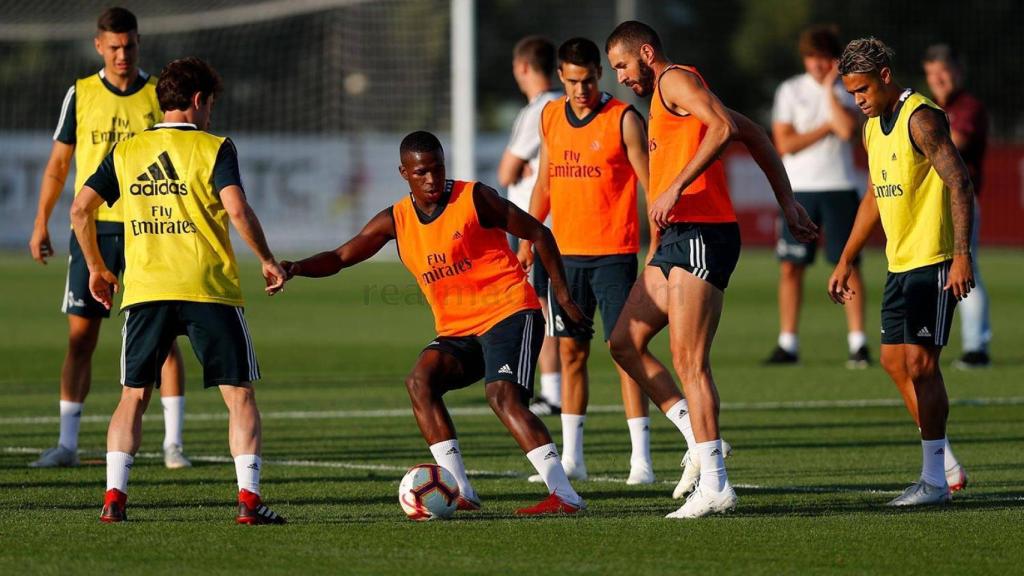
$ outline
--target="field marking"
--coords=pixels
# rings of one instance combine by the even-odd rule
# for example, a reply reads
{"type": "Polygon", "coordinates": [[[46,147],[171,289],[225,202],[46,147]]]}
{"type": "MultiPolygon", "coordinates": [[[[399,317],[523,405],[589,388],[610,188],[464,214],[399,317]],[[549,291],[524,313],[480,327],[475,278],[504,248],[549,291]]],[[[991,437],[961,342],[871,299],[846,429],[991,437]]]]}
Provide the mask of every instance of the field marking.
{"type": "MultiPolygon", "coordinates": [[[[771,411],[893,407],[903,407],[903,400],[898,398],[877,399],[823,400],[760,402],[723,402],[720,409],[728,411],[771,411]]],[[[403,408],[397,409],[314,411],[274,411],[261,413],[264,420],[336,420],[366,418],[403,418],[412,417],[412,409],[403,408]]],[[[990,397],[951,399],[950,406],[1009,406],[1024,405],[1024,396],[990,397]]],[[[0,425],[59,424],[59,416],[16,416],[12,417],[0,417],[0,425]]],[[[449,412],[454,416],[479,416],[492,415],[490,407],[450,407],[449,412]]],[[[227,421],[227,411],[210,413],[186,413],[186,421],[227,421]]],[[[618,413],[624,410],[621,405],[597,405],[588,407],[588,413],[618,413]]],[[[110,415],[94,414],[81,417],[81,421],[89,423],[109,422],[110,415]]],[[[144,416],[145,421],[162,420],[162,414],[144,416]]]]}

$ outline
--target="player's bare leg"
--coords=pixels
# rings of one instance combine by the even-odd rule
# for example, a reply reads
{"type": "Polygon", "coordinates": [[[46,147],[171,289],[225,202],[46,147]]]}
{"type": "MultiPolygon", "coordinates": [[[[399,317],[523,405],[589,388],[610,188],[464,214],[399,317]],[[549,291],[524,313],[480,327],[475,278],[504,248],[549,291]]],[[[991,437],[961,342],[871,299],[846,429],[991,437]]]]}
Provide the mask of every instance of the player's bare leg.
{"type": "Polygon", "coordinates": [[[795,262],[781,261],[778,288],[778,301],[780,330],[778,346],[777,350],[781,350],[790,356],[774,353],[768,362],[777,364],[796,362],[799,355],[798,335],[799,331],[799,320],[803,299],[803,284],[806,266],[795,262]],[[786,362],[780,361],[784,358],[786,362]]]}
{"type": "Polygon", "coordinates": [[[863,369],[870,366],[870,360],[865,333],[865,308],[866,292],[861,271],[859,265],[854,265],[848,284],[854,293],[851,299],[844,306],[848,329],[848,340],[849,356],[846,367],[853,369],[863,369]]]}
{"type": "Polygon", "coordinates": [[[234,460],[238,489],[238,512],[235,523],[248,525],[259,524],[285,524],[286,520],[263,504],[260,489],[260,478],[263,466],[261,455],[261,417],[257,406],[254,389],[251,383],[245,382],[236,385],[220,385],[219,389],[229,413],[229,447],[234,460]]]}
{"type": "Polygon", "coordinates": [[[916,426],[920,429],[920,423],[918,415],[917,397],[913,381],[908,373],[905,352],[905,345],[881,344],[880,359],[882,366],[892,380],[900,394],[908,411],[913,419],[916,426]]]}
{"type": "Polygon", "coordinates": [[[696,442],[693,450],[700,461],[700,479],[697,488],[680,509],[668,516],[672,518],[693,518],[727,511],[735,506],[736,496],[728,481],[724,464],[725,448],[719,434],[718,420],[719,400],[710,365],[710,351],[718,326],[724,302],[724,293],[709,283],[680,268],[673,268],[669,277],[669,334],[673,365],[689,401],[691,421],[696,442]]]}
{"type": "Polygon", "coordinates": [[[126,508],[128,477],[142,439],[142,417],[148,405],[152,392],[152,385],[141,388],[123,387],[120,400],[113,414],[108,428],[106,461],[107,477],[105,497],[100,519],[106,523],[120,522],[127,519],[126,508]]]}
{"type": "Polygon", "coordinates": [[[161,368],[161,381],[160,392],[164,418],[165,430],[163,445],[165,466],[171,469],[186,468],[191,466],[191,462],[186,458],[183,452],[183,434],[185,399],[184,394],[185,373],[184,368],[184,362],[180,348],[175,340],[161,368]]]}
{"type": "Polygon", "coordinates": [[[586,480],[587,474],[583,451],[583,434],[589,395],[589,373],[587,365],[590,353],[590,341],[564,337],[560,337],[558,344],[562,373],[562,412],[561,416],[563,440],[563,465],[569,477],[578,480],[586,480]]]}
{"type": "Polygon", "coordinates": [[[650,453],[650,428],[648,399],[639,385],[617,363],[615,367],[620,379],[620,388],[631,441],[630,473],[626,483],[630,485],[649,484],[654,483],[655,479],[650,453]]]}
{"type": "MultiPolygon", "coordinates": [[[[537,362],[537,367],[540,373],[540,393],[531,406],[534,413],[542,416],[547,415],[557,415],[561,413],[561,372],[557,337],[547,335],[546,330],[537,362]]],[[[538,293],[538,299],[545,322],[549,326],[548,299],[538,293]]]]}

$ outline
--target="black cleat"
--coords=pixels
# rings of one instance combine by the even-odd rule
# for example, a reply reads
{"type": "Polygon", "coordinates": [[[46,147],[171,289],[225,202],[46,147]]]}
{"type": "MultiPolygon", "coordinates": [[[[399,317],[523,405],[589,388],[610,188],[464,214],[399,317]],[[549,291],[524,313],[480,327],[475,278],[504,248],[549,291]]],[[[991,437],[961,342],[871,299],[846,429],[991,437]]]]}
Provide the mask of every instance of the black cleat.
{"type": "Polygon", "coordinates": [[[532,413],[538,416],[556,416],[561,414],[561,406],[553,404],[542,398],[538,398],[531,401],[529,408],[532,413]]]}
{"type": "Polygon", "coordinates": [[[964,353],[959,359],[954,362],[955,367],[962,370],[967,370],[983,368],[987,368],[991,366],[991,360],[987,352],[983,351],[974,351],[964,353]]]}
{"type": "Polygon", "coordinates": [[[799,355],[787,351],[778,346],[777,345],[769,357],[763,361],[763,365],[791,365],[799,363],[799,355]]]}
{"type": "Polygon", "coordinates": [[[242,490],[239,495],[238,512],[235,523],[249,525],[265,525],[269,524],[276,525],[285,524],[286,520],[261,502],[260,496],[246,490],[242,490]]]}
{"type": "Polygon", "coordinates": [[[855,352],[850,353],[845,366],[849,369],[865,369],[871,367],[871,359],[867,346],[863,346],[855,352]]]}

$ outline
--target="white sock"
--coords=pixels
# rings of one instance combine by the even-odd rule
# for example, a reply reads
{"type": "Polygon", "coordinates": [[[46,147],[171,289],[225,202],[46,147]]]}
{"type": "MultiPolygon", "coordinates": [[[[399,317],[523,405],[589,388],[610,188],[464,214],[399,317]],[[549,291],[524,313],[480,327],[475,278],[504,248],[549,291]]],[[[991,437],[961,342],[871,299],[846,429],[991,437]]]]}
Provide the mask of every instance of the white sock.
{"type": "Polygon", "coordinates": [[[452,474],[455,478],[461,494],[467,498],[474,501],[478,500],[477,494],[469,481],[463,460],[459,443],[457,439],[451,439],[431,445],[429,448],[437,464],[452,474]]]}
{"type": "Polygon", "coordinates": [[[785,351],[791,354],[796,354],[799,349],[799,343],[797,334],[793,332],[780,332],[778,338],[778,346],[785,351]]]}
{"type": "Polygon", "coordinates": [[[578,505],[582,500],[572,487],[566,475],[554,443],[550,443],[533,449],[526,455],[544,481],[550,493],[556,494],[563,501],[572,505],[578,505]]]}
{"type": "Polygon", "coordinates": [[[921,479],[933,486],[942,487],[947,486],[944,467],[946,438],[935,440],[922,440],[923,463],[922,468],[921,479]]]}
{"type": "Polygon", "coordinates": [[[650,452],[650,421],[649,417],[638,417],[627,419],[627,424],[629,428],[632,448],[632,451],[630,460],[631,466],[641,466],[652,467],[650,452]]]}
{"type": "Polygon", "coordinates": [[[540,378],[541,388],[541,398],[553,405],[557,406],[561,406],[561,376],[560,372],[554,372],[550,373],[542,373],[540,378]]]}
{"type": "Polygon", "coordinates": [[[162,397],[161,402],[164,412],[165,434],[163,445],[165,449],[171,445],[183,446],[183,427],[185,403],[185,396],[175,396],[173,397],[162,397]]]}
{"type": "Polygon", "coordinates": [[[83,403],[60,400],[59,403],[60,425],[59,444],[72,451],[77,451],[79,432],[83,403]]]}
{"type": "Polygon", "coordinates": [[[118,452],[115,451],[106,453],[107,479],[107,490],[116,489],[127,495],[128,477],[133,464],[134,459],[132,455],[124,452],[118,452]]]}
{"type": "Polygon", "coordinates": [[[251,454],[246,455],[240,455],[234,458],[237,480],[239,491],[243,490],[247,490],[258,495],[260,494],[260,476],[262,461],[260,455],[251,454]]]}
{"type": "Polygon", "coordinates": [[[584,461],[583,450],[583,435],[586,416],[584,415],[567,414],[563,412],[561,415],[563,442],[564,460],[576,464],[582,464],[584,461]]]}
{"type": "Polygon", "coordinates": [[[855,353],[863,347],[866,346],[867,340],[865,333],[862,331],[852,331],[847,334],[849,353],[855,353]]]}
{"type": "Polygon", "coordinates": [[[727,476],[724,464],[724,457],[721,438],[711,441],[700,443],[695,446],[700,458],[701,467],[699,484],[701,488],[706,488],[715,492],[721,492],[727,482],[727,476]]]}
{"type": "Polygon", "coordinates": [[[949,470],[953,468],[959,464],[952,450],[947,437],[944,447],[944,469],[949,470]]]}
{"type": "Polygon", "coordinates": [[[696,443],[690,420],[687,401],[682,399],[671,407],[665,414],[667,418],[671,421],[684,436],[686,441],[688,450],[694,449],[696,443]]]}

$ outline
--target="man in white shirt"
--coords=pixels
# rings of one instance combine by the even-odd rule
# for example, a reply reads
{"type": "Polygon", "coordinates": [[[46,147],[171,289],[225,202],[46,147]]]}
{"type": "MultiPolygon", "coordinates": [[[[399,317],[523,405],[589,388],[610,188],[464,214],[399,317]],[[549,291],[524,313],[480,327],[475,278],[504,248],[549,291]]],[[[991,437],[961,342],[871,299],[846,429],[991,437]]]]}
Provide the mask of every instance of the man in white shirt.
{"type": "MultiPolygon", "coordinates": [[[[775,95],[772,129],[776,147],[781,155],[797,200],[807,211],[817,225],[824,228],[826,257],[833,263],[838,261],[853,225],[859,203],[850,141],[859,133],[855,101],[845,90],[840,80],[836,63],[842,49],[834,26],[814,26],[801,33],[799,48],[805,71],[781,84],[775,95]]],[[[765,362],[774,365],[795,364],[799,359],[798,328],[805,268],[815,260],[816,243],[797,243],[785,226],[781,226],[776,252],[780,261],[779,302],[780,330],[777,346],[765,362]]],[[[849,281],[856,296],[845,308],[848,328],[848,368],[866,368],[870,363],[864,327],[864,287],[857,265],[849,281]]]]}
{"type": "MultiPolygon", "coordinates": [[[[552,89],[552,76],[555,66],[555,45],[541,36],[529,36],[520,40],[513,49],[513,75],[520,90],[529,103],[520,110],[515,121],[509,143],[504,152],[498,168],[497,179],[499,185],[507,188],[509,201],[528,213],[533,189],[537,176],[540,147],[540,127],[541,113],[546,103],[561,96],[561,91],[552,89]]],[[[551,331],[547,329],[538,361],[541,375],[541,392],[531,405],[531,410],[538,415],[559,415],[561,410],[561,380],[557,342],[551,331]]],[[[540,300],[545,318],[549,323],[549,306],[547,300],[548,275],[541,264],[537,262],[532,266],[531,281],[540,300]]],[[[510,239],[514,253],[518,247],[518,237],[510,239]]]]}

